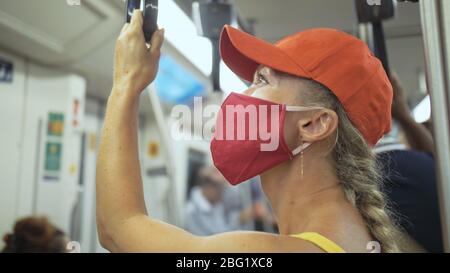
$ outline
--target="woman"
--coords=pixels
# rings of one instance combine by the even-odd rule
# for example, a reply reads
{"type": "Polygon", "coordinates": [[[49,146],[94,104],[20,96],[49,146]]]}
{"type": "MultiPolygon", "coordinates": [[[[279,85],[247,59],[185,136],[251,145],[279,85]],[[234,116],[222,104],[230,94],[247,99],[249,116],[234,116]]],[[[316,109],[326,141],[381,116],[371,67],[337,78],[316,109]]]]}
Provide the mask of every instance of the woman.
{"type": "Polygon", "coordinates": [[[13,233],[5,235],[3,239],[6,247],[1,251],[4,253],[65,253],[68,241],[63,232],[55,227],[44,217],[29,217],[17,221],[14,227],[13,233]]]}
{"type": "Polygon", "coordinates": [[[260,175],[264,191],[270,201],[277,219],[280,235],[255,232],[235,232],[206,237],[197,237],[176,227],[151,218],[147,213],[144,201],[138,154],[137,125],[139,95],[144,88],[153,81],[156,75],[164,31],[160,29],[153,37],[150,50],[145,44],[142,32],[142,14],[136,10],[129,25],[124,26],[116,45],[114,83],[108,102],[97,167],[97,221],[100,241],[105,248],[115,252],[352,252],[367,252],[367,246],[379,243],[383,252],[397,252],[398,248],[396,241],[398,233],[389,216],[384,198],[379,189],[380,179],[369,144],[373,146],[390,127],[390,111],[392,100],[392,88],[380,63],[361,41],[337,30],[315,29],[287,37],[274,46],[228,26],[224,29],[221,39],[221,55],[228,66],[241,77],[254,83],[243,95],[232,94],[222,106],[251,105],[281,106],[274,113],[280,114],[279,146],[270,151],[257,151],[254,144],[262,144],[262,140],[244,142],[213,139],[211,149],[215,165],[231,183],[236,184],[254,175],[260,175]],[[247,154],[239,153],[242,148],[247,154]]]}

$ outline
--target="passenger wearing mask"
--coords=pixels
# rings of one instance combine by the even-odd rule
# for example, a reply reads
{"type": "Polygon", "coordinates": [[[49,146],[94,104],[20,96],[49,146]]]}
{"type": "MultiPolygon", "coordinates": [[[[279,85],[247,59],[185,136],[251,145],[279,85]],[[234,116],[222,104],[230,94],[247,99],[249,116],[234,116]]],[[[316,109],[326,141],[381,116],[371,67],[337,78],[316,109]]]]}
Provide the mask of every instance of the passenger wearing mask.
{"type": "Polygon", "coordinates": [[[231,232],[208,236],[198,236],[172,225],[156,220],[149,215],[145,205],[138,153],[138,139],[137,135],[139,95],[156,77],[164,30],[156,31],[148,50],[142,31],[142,14],[136,10],[129,25],[124,26],[116,44],[114,82],[108,102],[97,165],[97,221],[100,243],[112,252],[368,252],[367,247],[379,243],[381,252],[398,252],[399,231],[391,220],[384,196],[380,190],[381,177],[371,148],[391,127],[392,86],[379,60],[374,57],[365,43],[349,34],[333,29],[312,29],[289,36],[272,45],[228,25],[224,28],[221,38],[221,54],[224,61],[238,76],[254,84],[242,94],[231,93],[223,103],[222,109],[235,108],[234,115],[253,108],[257,123],[233,123],[234,116],[226,118],[224,110],[219,113],[211,149],[214,164],[231,184],[236,185],[256,176],[260,176],[263,190],[271,204],[278,224],[279,234],[259,232],[231,232]],[[250,134],[259,133],[243,139],[222,137],[240,127],[250,134]]]}

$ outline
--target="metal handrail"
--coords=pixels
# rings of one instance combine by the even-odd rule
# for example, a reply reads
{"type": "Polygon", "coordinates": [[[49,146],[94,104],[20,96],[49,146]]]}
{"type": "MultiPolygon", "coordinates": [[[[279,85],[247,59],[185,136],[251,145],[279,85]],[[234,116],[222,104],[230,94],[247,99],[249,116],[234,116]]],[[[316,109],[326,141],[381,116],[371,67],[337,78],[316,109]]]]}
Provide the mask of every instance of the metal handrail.
{"type": "Polygon", "coordinates": [[[444,9],[450,13],[450,7],[449,2],[440,0],[434,1],[420,1],[421,16],[426,60],[427,84],[431,99],[434,136],[436,148],[437,182],[444,246],[445,252],[450,252],[450,124],[449,99],[450,93],[449,86],[450,76],[447,71],[449,64],[450,44],[446,44],[445,38],[450,36],[450,29],[444,26],[443,22],[444,16],[444,9]]]}

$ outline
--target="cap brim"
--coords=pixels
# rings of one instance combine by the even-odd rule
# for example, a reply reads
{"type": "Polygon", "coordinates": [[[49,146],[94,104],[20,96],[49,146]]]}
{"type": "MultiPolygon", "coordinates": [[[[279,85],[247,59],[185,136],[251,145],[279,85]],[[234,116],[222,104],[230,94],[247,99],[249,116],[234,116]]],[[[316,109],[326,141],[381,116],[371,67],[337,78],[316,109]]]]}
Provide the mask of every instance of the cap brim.
{"type": "Polygon", "coordinates": [[[298,76],[308,77],[308,74],[300,67],[282,50],[274,45],[259,39],[251,35],[227,25],[222,29],[220,44],[220,51],[222,59],[231,70],[240,77],[250,82],[253,81],[254,74],[259,65],[263,65],[279,71],[298,76]]]}

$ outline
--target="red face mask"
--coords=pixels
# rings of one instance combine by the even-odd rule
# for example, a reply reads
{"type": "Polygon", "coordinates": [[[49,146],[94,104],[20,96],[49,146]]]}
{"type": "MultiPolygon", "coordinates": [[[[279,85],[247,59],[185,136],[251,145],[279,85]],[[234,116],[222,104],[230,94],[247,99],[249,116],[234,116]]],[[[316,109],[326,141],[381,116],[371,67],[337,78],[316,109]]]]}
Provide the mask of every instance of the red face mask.
{"type": "Polygon", "coordinates": [[[286,144],[284,136],[284,122],[287,111],[307,111],[323,108],[317,107],[311,107],[289,106],[268,101],[253,97],[235,93],[231,93],[223,103],[217,118],[214,136],[211,142],[211,151],[214,164],[217,168],[232,185],[236,185],[256,176],[288,160],[292,159],[302,151],[308,147],[311,143],[306,143],[291,151],[286,144]]]}

